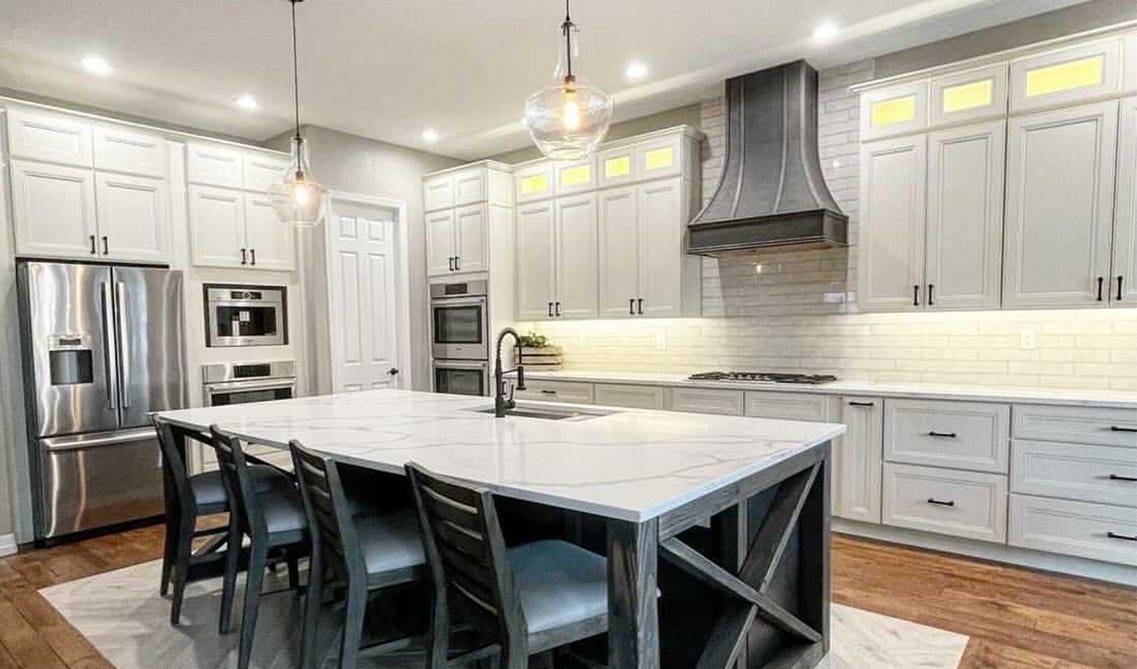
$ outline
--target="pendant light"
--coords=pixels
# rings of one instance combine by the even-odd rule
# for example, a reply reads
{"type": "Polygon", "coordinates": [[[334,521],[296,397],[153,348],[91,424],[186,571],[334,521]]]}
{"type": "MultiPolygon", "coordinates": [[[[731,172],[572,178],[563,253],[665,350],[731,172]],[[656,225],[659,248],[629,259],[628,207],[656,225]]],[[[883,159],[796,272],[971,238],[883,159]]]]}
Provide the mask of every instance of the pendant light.
{"type": "Polygon", "coordinates": [[[554,73],[554,82],[530,96],[525,105],[524,121],[534,142],[546,157],[556,160],[575,160],[592,153],[607,133],[613,112],[613,102],[610,96],[590,84],[574,70],[574,59],[579,68],[579,52],[578,31],[570,16],[569,0],[565,0],[566,12],[561,28],[565,48],[554,73]]]}
{"type": "Polygon", "coordinates": [[[278,217],[283,221],[300,225],[314,225],[319,219],[324,194],[327,190],[313,179],[308,160],[307,146],[300,130],[298,76],[296,15],[296,5],[304,0],[287,0],[291,5],[294,104],[295,122],[295,133],[291,141],[291,161],[283,176],[282,183],[269,187],[269,194],[278,217]]]}

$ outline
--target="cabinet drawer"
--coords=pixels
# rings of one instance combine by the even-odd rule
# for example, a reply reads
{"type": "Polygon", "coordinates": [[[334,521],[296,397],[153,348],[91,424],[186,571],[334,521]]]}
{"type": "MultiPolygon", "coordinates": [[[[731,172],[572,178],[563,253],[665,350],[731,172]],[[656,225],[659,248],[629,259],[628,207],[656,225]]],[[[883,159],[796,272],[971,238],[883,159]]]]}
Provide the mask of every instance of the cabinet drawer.
{"type": "Polygon", "coordinates": [[[830,407],[833,401],[829,396],[820,395],[757,391],[746,391],[745,396],[745,415],[749,417],[826,422],[832,414],[830,407]]]}
{"type": "Polygon", "coordinates": [[[188,183],[235,188],[241,188],[243,184],[242,174],[243,169],[241,152],[234,148],[216,145],[190,143],[187,147],[187,168],[186,179],[188,183]]]}
{"type": "Polygon", "coordinates": [[[90,124],[66,116],[15,109],[8,109],[7,114],[9,150],[11,158],[20,157],[87,167],[92,167],[92,134],[90,124]]]}
{"type": "Polygon", "coordinates": [[[643,409],[664,409],[664,387],[616,384],[595,384],[595,403],[602,405],[643,409]]]}
{"type": "Polygon", "coordinates": [[[267,192],[270,187],[282,183],[289,161],[281,157],[272,155],[251,153],[243,156],[243,182],[245,189],[254,191],[260,194],[267,192]]]}
{"type": "Polygon", "coordinates": [[[674,411],[741,416],[744,412],[743,392],[739,391],[691,388],[677,388],[671,388],[671,396],[670,409],[674,411]]]}
{"type": "Polygon", "coordinates": [[[1041,550],[1137,566],[1137,518],[1132,509],[1089,503],[1012,494],[1010,500],[1009,545],[1041,550]]]}
{"type": "Polygon", "coordinates": [[[1011,491],[1019,493],[1137,507],[1137,450],[1121,447],[1014,440],[1011,447],[1011,491]]]}
{"type": "Polygon", "coordinates": [[[1006,538],[1007,491],[1007,476],[887,463],[883,467],[883,524],[995,542],[1004,542],[1006,538]]]}
{"type": "Polygon", "coordinates": [[[94,166],[98,169],[161,178],[166,176],[168,170],[166,142],[161,135],[125,129],[113,126],[95,126],[94,131],[94,166]]]}
{"type": "Polygon", "coordinates": [[[581,404],[593,404],[594,393],[592,384],[583,382],[552,381],[546,380],[526,380],[526,390],[522,391],[518,390],[515,394],[516,398],[534,401],[548,401],[581,404]]]}
{"type": "Polygon", "coordinates": [[[970,402],[891,399],[885,401],[885,427],[884,456],[886,461],[1001,473],[1006,474],[1008,466],[1010,406],[1006,405],[970,402]]]}
{"type": "Polygon", "coordinates": [[[1039,405],[1014,405],[1013,438],[1123,446],[1137,448],[1137,410],[1089,407],[1070,407],[1039,405]]]}

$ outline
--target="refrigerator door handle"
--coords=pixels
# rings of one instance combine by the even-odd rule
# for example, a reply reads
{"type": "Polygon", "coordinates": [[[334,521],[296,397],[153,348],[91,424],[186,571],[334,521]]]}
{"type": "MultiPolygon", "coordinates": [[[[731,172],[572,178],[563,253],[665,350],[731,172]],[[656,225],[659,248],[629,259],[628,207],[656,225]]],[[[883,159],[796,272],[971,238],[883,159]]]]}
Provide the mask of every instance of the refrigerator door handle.
{"type": "Polygon", "coordinates": [[[120,377],[119,396],[122,408],[129,408],[129,398],[130,382],[129,371],[130,367],[129,360],[129,341],[128,336],[129,326],[126,315],[127,306],[125,284],[121,281],[116,283],[116,312],[118,323],[117,337],[118,341],[119,377],[120,377]]]}
{"type": "Polygon", "coordinates": [[[47,438],[42,440],[45,452],[56,452],[82,450],[104,446],[138,442],[157,439],[157,435],[155,429],[151,427],[112,432],[47,438]]]}
{"type": "Polygon", "coordinates": [[[116,378],[117,360],[114,327],[110,319],[110,315],[113,308],[113,300],[110,283],[102,282],[102,313],[101,313],[104,344],[104,370],[106,377],[106,384],[109,409],[116,409],[116,394],[117,389],[116,378]]]}

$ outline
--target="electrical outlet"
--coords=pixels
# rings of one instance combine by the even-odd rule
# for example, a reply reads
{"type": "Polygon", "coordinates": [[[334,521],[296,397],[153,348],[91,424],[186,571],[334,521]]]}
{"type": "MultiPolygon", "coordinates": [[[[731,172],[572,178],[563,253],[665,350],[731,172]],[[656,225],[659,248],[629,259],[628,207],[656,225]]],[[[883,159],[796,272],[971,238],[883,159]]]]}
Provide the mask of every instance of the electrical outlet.
{"type": "Polygon", "coordinates": [[[1023,329],[1020,333],[1020,350],[1036,350],[1036,338],[1034,329],[1023,329]]]}
{"type": "Polygon", "coordinates": [[[659,333],[656,337],[656,344],[657,350],[663,351],[667,350],[667,337],[665,333],[659,333]]]}

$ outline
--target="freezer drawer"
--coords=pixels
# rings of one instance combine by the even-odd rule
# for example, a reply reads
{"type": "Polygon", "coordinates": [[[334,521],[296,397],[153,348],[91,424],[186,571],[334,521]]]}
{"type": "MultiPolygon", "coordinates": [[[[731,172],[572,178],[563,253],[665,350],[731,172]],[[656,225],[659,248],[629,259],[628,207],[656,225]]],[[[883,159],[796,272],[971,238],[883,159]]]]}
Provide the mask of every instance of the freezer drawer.
{"type": "Polygon", "coordinates": [[[158,442],[153,428],[48,439],[38,441],[42,476],[40,499],[42,507],[42,522],[37,535],[37,539],[46,539],[123,522],[163,514],[163,486],[158,442]]]}

